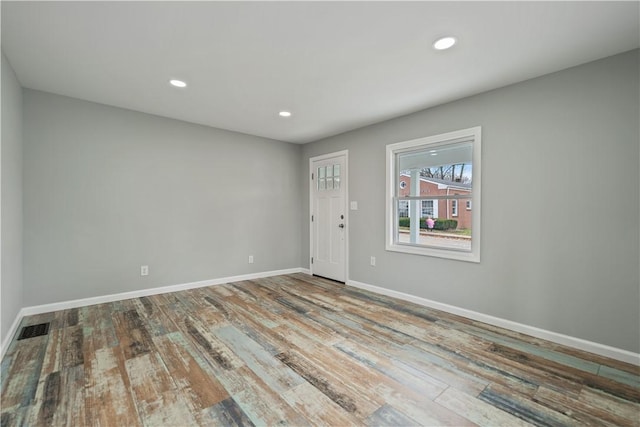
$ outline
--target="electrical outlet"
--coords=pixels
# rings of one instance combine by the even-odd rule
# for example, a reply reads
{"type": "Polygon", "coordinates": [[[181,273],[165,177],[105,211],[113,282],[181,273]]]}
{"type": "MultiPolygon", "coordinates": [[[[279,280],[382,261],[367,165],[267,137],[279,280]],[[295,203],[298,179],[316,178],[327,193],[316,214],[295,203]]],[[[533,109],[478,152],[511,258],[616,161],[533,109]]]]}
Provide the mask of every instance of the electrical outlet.
{"type": "Polygon", "coordinates": [[[370,258],[370,265],[372,266],[376,266],[376,257],[372,256],[370,258]]]}
{"type": "Polygon", "coordinates": [[[248,259],[248,263],[251,264],[255,263],[254,262],[254,257],[253,255],[249,255],[248,259]]]}
{"type": "Polygon", "coordinates": [[[140,267],[140,275],[143,276],[148,276],[149,274],[149,266],[145,265],[144,265],[140,267]]]}

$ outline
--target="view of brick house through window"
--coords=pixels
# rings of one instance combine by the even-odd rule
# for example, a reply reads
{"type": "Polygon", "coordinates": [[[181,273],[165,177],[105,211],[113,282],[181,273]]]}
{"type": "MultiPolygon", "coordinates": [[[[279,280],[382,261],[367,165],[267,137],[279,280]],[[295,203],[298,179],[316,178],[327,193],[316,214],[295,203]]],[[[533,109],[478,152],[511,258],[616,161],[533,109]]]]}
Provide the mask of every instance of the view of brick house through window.
{"type": "MultiPolygon", "coordinates": [[[[460,237],[470,233],[472,226],[471,200],[465,200],[466,196],[470,198],[472,187],[470,179],[471,169],[470,165],[465,165],[470,175],[463,176],[466,182],[420,176],[420,196],[431,195],[437,196],[448,195],[460,195],[460,199],[446,200],[421,200],[420,220],[423,232],[427,230],[425,219],[429,218],[438,219],[445,219],[458,220],[455,229],[448,229],[449,233],[455,232],[460,237]],[[461,212],[458,208],[459,201],[467,207],[461,212]]],[[[410,172],[405,171],[401,176],[401,182],[399,194],[399,198],[410,196],[411,182],[410,172]]],[[[410,218],[409,200],[399,200],[399,218],[410,218]]],[[[401,223],[401,242],[408,234],[408,230],[404,230],[401,223]]],[[[451,165],[456,167],[460,170],[461,165],[451,165]]]]}
{"type": "Polygon", "coordinates": [[[479,172],[480,132],[478,127],[467,130],[388,145],[387,150],[388,171],[387,188],[389,205],[387,215],[387,249],[397,251],[475,261],[479,261],[479,246],[476,240],[479,236],[479,208],[479,172]]]}

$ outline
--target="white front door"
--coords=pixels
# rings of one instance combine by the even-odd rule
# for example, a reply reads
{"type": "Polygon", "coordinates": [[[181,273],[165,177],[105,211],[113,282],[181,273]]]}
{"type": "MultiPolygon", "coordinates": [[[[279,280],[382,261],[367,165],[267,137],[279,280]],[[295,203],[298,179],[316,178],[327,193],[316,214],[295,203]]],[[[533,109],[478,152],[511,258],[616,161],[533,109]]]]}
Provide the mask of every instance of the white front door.
{"type": "Polygon", "coordinates": [[[346,282],[347,232],[347,211],[346,207],[347,181],[347,152],[342,152],[311,158],[311,273],[342,282],[346,282]]]}

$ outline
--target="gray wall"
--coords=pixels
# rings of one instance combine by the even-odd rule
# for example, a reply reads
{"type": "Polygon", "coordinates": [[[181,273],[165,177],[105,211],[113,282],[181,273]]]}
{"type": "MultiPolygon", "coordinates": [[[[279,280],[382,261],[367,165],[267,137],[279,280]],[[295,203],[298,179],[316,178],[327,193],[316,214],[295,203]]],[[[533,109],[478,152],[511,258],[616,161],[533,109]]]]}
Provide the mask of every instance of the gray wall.
{"type": "MultiPolygon", "coordinates": [[[[359,210],[350,212],[350,279],[398,291],[635,352],[640,351],[639,208],[639,51],[633,51],[454,102],[303,146],[302,167],[307,172],[309,156],[349,149],[349,198],[358,202],[359,210]],[[385,144],[476,126],[482,126],[482,262],[477,264],[384,251],[385,191],[385,144]],[[369,267],[369,257],[377,256],[377,267],[369,267]]],[[[306,219],[303,224],[301,264],[308,267],[309,233],[306,219]]],[[[305,200],[308,200],[308,174],[304,174],[305,200]]],[[[306,208],[303,218],[308,218],[308,203],[301,204],[306,208]]]]}
{"type": "Polygon", "coordinates": [[[22,89],[10,64],[2,52],[1,65],[1,87],[2,99],[1,103],[2,125],[0,150],[1,164],[1,223],[0,227],[1,243],[1,291],[0,342],[4,342],[11,326],[22,306],[22,252],[23,248],[22,231],[23,214],[22,203],[23,192],[22,177],[22,89]]]}
{"type": "Polygon", "coordinates": [[[300,212],[300,146],[196,125],[31,90],[24,90],[24,304],[28,306],[258,272],[299,267],[301,217],[300,212]],[[140,277],[140,265],[149,265],[150,276],[140,277]],[[255,255],[255,264],[248,264],[248,255],[255,255]]]}

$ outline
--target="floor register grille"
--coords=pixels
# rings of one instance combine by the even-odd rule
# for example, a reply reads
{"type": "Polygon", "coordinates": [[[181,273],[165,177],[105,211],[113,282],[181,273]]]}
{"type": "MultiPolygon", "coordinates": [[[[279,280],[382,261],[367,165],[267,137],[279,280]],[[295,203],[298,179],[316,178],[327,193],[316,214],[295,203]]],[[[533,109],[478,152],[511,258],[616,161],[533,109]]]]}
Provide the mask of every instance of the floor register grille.
{"type": "Polygon", "coordinates": [[[35,337],[47,335],[49,331],[50,322],[45,323],[23,327],[19,336],[16,340],[21,340],[35,337]]]}

